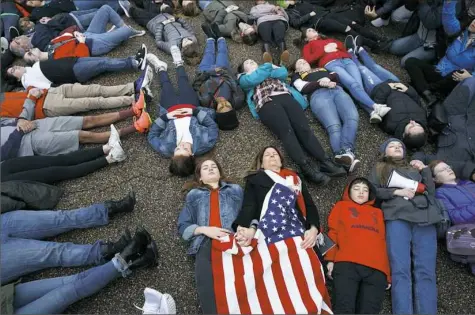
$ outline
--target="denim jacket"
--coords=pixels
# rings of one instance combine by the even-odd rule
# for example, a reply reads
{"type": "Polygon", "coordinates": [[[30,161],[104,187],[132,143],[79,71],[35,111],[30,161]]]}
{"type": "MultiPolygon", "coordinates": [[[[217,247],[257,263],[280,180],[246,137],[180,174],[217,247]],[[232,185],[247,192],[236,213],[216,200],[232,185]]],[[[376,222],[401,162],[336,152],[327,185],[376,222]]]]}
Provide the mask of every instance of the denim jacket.
{"type": "MultiPolygon", "coordinates": [[[[200,226],[209,226],[210,208],[210,191],[206,188],[194,188],[187,194],[185,204],[178,218],[178,231],[184,240],[191,242],[188,252],[189,255],[195,255],[198,251],[205,237],[204,235],[194,236],[195,229],[200,226]]],[[[243,197],[243,190],[240,185],[222,182],[219,192],[219,205],[222,228],[231,230],[232,224],[236,218],[238,213],[241,209],[243,197]]]]}
{"type": "MultiPolygon", "coordinates": [[[[215,113],[213,109],[198,107],[193,110],[193,114],[190,124],[190,131],[193,140],[192,151],[194,155],[201,155],[211,150],[216,144],[218,137],[218,127],[215,121],[215,113]]],[[[159,106],[160,115],[153,124],[148,135],[148,141],[154,150],[169,158],[173,156],[177,141],[176,136],[177,138],[176,128],[173,120],[168,120],[167,115],[166,117],[167,112],[163,107],[159,106]]]]}

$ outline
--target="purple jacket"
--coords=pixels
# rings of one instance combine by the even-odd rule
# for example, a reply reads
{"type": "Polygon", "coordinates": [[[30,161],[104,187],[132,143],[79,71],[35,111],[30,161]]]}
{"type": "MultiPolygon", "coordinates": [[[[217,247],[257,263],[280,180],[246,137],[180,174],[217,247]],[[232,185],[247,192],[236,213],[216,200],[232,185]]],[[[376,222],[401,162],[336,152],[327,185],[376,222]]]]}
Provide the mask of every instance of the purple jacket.
{"type": "Polygon", "coordinates": [[[475,183],[471,181],[460,180],[456,185],[450,184],[444,184],[436,190],[436,198],[442,201],[447,210],[453,224],[475,223],[475,183]]]}

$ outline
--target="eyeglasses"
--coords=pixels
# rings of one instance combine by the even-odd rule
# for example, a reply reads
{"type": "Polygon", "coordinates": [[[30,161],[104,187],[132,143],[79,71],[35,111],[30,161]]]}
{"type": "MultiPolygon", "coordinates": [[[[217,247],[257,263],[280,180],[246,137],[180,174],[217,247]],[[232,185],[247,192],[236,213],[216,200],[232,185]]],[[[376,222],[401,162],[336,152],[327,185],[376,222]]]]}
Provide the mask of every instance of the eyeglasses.
{"type": "Polygon", "coordinates": [[[451,166],[448,165],[442,168],[436,173],[435,174],[435,175],[439,174],[443,172],[452,170],[451,166]]]}

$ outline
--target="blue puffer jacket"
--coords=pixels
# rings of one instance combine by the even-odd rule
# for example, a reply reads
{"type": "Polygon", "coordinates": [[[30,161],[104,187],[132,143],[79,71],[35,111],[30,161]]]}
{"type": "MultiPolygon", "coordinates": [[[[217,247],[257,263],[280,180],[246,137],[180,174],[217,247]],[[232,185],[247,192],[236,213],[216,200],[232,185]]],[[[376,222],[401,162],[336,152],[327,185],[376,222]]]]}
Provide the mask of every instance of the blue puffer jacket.
{"type": "MultiPolygon", "coordinates": [[[[202,243],[206,236],[202,235],[194,236],[195,229],[200,226],[209,226],[210,208],[210,192],[208,188],[194,188],[187,194],[185,204],[178,218],[178,230],[183,239],[191,242],[188,252],[189,255],[195,255],[198,251],[202,243]]],[[[219,206],[222,228],[232,230],[232,224],[236,218],[238,213],[241,209],[243,197],[243,190],[240,185],[222,182],[219,191],[219,206]]]]}
{"type": "Polygon", "coordinates": [[[475,223],[475,182],[460,180],[456,185],[450,184],[445,184],[436,190],[436,198],[442,201],[448,213],[453,224],[475,223]]]}
{"type": "MultiPolygon", "coordinates": [[[[190,131],[193,140],[192,151],[194,155],[201,155],[211,150],[216,144],[218,137],[218,127],[215,121],[215,114],[214,110],[209,108],[198,107],[193,110],[190,125],[190,131]]],[[[148,135],[148,141],[154,150],[160,153],[166,157],[171,157],[173,156],[177,141],[176,136],[177,138],[176,128],[173,120],[168,120],[167,115],[166,117],[167,112],[163,107],[159,106],[160,115],[153,124],[148,135]]]]}
{"type": "Polygon", "coordinates": [[[253,100],[254,92],[254,88],[261,83],[267,79],[270,78],[278,79],[284,83],[291,93],[295,100],[296,99],[303,109],[305,109],[309,106],[306,98],[296,90],[288,84],[286,82],[288,74],[287,69],[283,66],[274,69],[272,63],[264,63],[258,67],[255,71],[249,74],[243,74],[239,76],[238,82],[241,87],[246,94],[247,92],[247,101],[250,111],[254,118],[259,119],[258,114],[256,110],[255,104],[253,100]]]}
{"type": "Polygon", "coordinates": [[[446,76],[456,70],[465,69],[475,75],[475,42],[472,42],[467,48],[467,43],[469,39],[469,33],[466,29],[457,39],[453,41],[451,45],[447,48],[446,54],[439,62],[437,66],[437,70],[441,73],[442,76],[446,76]]]}

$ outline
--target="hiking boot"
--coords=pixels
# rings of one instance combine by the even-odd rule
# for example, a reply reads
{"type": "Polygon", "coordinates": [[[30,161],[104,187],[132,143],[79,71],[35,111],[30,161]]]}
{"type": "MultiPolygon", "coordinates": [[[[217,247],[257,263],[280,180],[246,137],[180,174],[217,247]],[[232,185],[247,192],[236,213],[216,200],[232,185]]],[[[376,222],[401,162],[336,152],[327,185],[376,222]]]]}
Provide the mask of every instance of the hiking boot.
{"type": "Polygon", "coordinates": [[[107,201],[104,202],[104,205],[108,212],[109,219],[119,213],[122,213],[133,212],[136,201],[135,194],[132,190],[132,192],[129,192],[127,196],[120,200],[116,201],[111,200],[107,201]]]}
{"type": "Polygon", "coordinates": [[[263,62],[266,63],[273,63],[272,53],[271,52],[271,48],[269,44],[265,43],[264,43],[262,48],[263,52],[263,62]]]}
{"type": "Polygon", "coordinates": [[[124,261],[128,263],[130,269],[130,262],[134,261],[138,257],[143,255],[147,250],[148,244],[152,241],[151,236],[143,227],[138,228],[134,236],[126,245],[120,253],[120,255],[124,260],[124,261]]]}
{"type": "Polygon", "coordinates": [[[134,305],[139,310],[143,311],[143,314],[176,314],[176,304],[172,296],[166,293],[162,294],[162,293],[156,290],[147,287],[144,291],[145,301],[143,307],[139,308],[138,306],[134,305]]]}
{"type": "Polygon", "coordinates": [[[327,158],[327,159],[320,163],[320,171],[331,177],[338,177],[345,176],[347,173],[344,168],[335,164],[332,160],[332,158],[327,158]]]}
{"type": "Polygon", "coordinates": [[[314,183],[319,186],[321,185],[323,186],[327,185],[330,181],[332,179],[320,171],[318,165],[311,160],[309,158],[301,167],[302,172],[303,176],[314,183]]]}
{"type": "Polygon", "coordinates": [[[139,118],[134,117],[134,126],[138,133],[146,133],[149,129],[152,123],[151,117],[150,116],[146,111],[142,111],[142,112],[139,118]]]}
{"type": "Polygon", "coordinates": [[[355,39],[352,35],[347,35],[345,39],[344,44],[347,50],[351,50],[356,51],[355,48],[356,48],[355,39]]]}
{"type": "Polygon", "coordinates": [[[135,270],[140,268],[144,268],[156,266],[157,265],[158,253],[156,242],[152,240],[147,246],[145,252],[139,257],[132,261],[129,265],[129,269],[131,270],[135,270]]]}
{"type": "Polygon", "coordinates": [[[144,70],[145,68],[146,62],[147,48],[145,44],[142,44],[140,49],[137,52],[135,56],[135,59],[138,63],[138,67],[140,70],[144,70]]]}
{"type": "Polygon", "coordinates": [[[285,42],[283,42],[279,44],[279,49],[281,54],[280,57],[280,64],[285,66],[289,66],[290,60],[290,54],[286,47],[286,46],[285,42]]]}
{"type": "Polygon", "coordinates": [[[132,237],[130,232],[129,229],[126,229],[123,234],[117,242],[109,242],[105,244],[106,248],[102,251],[102,255],[105,260],[109,260],[113,258],[115,254],[120,252],[132,241],[132,237]]]}

